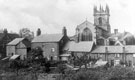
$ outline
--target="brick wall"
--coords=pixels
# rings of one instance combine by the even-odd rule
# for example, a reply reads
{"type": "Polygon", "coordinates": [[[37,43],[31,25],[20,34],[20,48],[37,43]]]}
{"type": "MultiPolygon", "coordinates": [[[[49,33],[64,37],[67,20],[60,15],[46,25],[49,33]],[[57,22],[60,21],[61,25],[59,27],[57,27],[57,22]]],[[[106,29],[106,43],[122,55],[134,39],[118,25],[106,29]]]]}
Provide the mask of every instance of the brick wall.
{"type": "Polygon", "coordinates": [[[59,51],[59,43],[55,42],[46,43],[48,42],[44,43],[32,43],[32,48],[41,47],[43,51],[43,56],[49,58],[57,59],[58,61],[59,51]]]}

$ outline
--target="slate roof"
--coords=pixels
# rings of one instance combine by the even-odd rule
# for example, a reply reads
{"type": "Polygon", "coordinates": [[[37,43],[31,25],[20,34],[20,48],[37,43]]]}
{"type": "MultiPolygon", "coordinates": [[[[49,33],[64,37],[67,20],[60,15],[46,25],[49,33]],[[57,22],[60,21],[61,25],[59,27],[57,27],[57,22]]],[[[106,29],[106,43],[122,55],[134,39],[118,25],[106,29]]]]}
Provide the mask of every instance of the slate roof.
{"type": "Polygon", "coordinates": [[[135,46],[133,45],[129,46],[125,46],[125,50],[126,48],[125,52],[128,53],[135,53],[135,46]]]}
{"type": "Polygon", "coordinates": [[[84,41],[82,42],[77,42],[79,43],[73,42],[69,42],[68,44],[69,46],[68,45],[69,51],[74,52],[90,52],[93,46],[94,42],[92,41],[84,41]]]}
{"type": "Polygon", "coordinates": [[[86,20],[87,21],[85,21],[79,25],[78,24],[77,29],[81,29],[85,27],[89,27],[94,26],[92,23],[86,20]],[[89,23],[90,26],[88,26],[89,23]],[[86,26],[83,26],[84,25],[86,26]]]}
{"type": "Polygon", "coordinates": [[[34,42],[59,42],[63,37],[63,35],[61,34],[43,34],[45,35],[41,35],[36,37],[31,41],[34,42]]]}
{"type": "Polygon", "coordinates": [[[114,33],[110,35],[110,37],[108,38],[112,39],[116,38],[117,36],[118,40],[123,40],[130,37],[134,37],[133,36],[132,34],[128,32],[123,32],[125,33],[120,33],[114,34],[114,33]]]}
{"type": "Polygon", "coordinates": [[[107,31],[107,28],[99,26],[96,27],[105,31],[107,31]]]}
{"type": "Polygon", "coordinates": [[[133,45],[127,45],[127,46],[98,46],[91,52],[94,53],[106,53],[106,47],[107,47],[107,53],[135,53],[135,46],[133,45]],[[123,47],[124,47],[126,48],[124,49],[123,47]]]}
{"type": "Polygon", "coordinates": [[[13,40],[6,45],[16,45],[23,40],[25,39],[23,38],[17,38],[13,40]]]}
{"type": "Polygon", "coordinates": [[[69,36],[69,38],[71,41],[75,41],[77,37],[77,35],[73,35],[75,36],[69,36]]]}

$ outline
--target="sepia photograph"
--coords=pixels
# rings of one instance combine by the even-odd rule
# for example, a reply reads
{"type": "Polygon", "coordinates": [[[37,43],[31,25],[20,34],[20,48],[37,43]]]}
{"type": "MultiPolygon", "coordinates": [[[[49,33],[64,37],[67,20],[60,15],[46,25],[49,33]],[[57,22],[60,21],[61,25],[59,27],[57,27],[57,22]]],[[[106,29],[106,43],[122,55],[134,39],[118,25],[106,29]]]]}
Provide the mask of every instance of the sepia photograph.
{"type": "Polygon", "coordinates": [[[135,0],[0,0],[0,80],[135,80],[135,0]]]}

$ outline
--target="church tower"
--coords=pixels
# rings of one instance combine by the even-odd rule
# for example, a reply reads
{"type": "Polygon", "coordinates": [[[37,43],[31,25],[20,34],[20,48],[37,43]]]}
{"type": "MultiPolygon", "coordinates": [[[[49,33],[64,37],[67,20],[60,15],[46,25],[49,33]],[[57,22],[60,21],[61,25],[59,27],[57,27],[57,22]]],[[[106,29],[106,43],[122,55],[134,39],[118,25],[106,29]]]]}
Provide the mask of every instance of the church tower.
{"type": "Polygon", "coordinates": [[[94,11],[94,14],[93,15],[94,15],[94,24],[96,26],[96,29],[98,29],[97,31],[98,35],[100,35],[100,36],[105,37],[107,36],[106,34],[110,34],[111,33],[110,23],[109,23],[110,11],[108,5],[106,5],[105,9],[103,8],[103,6],[100,5],[100,8],[99,9],[97,9],[97,6],[94,6],[93,12],[94,11]],[[99,29],[100,29],[100,30],[99,29]]]}

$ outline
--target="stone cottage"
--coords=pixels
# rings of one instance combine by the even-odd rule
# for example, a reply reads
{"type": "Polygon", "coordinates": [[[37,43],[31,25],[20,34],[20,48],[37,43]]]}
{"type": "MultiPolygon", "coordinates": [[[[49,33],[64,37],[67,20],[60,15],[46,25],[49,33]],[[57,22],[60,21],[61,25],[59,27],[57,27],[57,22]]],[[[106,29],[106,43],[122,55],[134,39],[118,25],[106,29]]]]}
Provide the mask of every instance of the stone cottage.
{"type": "Polygon", "coordinates": [[[46,58],[53,60],[59,60],[59,55],[62,54],[62,49],[63,47],[69,39],[67,36],[67,32],[65,26],[62,31],[63,31],[62,34],[46,34],[40,35],[36,37],[32,40],[32,45],[31,43],[32,47],[33,48],[40,47],[43,51],[43,56],[46,58]]]}
{"type": "MultiPolygon", "coordinates": [[[[23,60],[27,58],[27,54],[29,50],[30,52],[31,46],[31,44],[29,40],[24,38],[17,38],[7,44],[6,48],[7,54],[8,57],[12,57],[13,55],[13,57],[17,55],[18,55],[18,58],[20,55],[20,59],[22,59],[23,60]]],[[[17,58],[17,57],[16,56],[16,58],[17,58]]]]}

